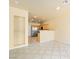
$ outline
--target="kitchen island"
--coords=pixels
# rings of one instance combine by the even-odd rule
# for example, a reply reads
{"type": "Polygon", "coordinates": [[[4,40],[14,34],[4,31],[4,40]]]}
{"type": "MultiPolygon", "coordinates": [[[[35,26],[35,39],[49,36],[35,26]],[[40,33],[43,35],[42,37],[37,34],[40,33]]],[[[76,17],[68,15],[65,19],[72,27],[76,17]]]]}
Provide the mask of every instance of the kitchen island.
{"type": "Polygon", "coordinates": [[[40,37],[40,43],[43,42],[45,42],[49,41],[54,40],[55,35],[55,31],[51,30],[40,30],[39,39],[40,37]]]}

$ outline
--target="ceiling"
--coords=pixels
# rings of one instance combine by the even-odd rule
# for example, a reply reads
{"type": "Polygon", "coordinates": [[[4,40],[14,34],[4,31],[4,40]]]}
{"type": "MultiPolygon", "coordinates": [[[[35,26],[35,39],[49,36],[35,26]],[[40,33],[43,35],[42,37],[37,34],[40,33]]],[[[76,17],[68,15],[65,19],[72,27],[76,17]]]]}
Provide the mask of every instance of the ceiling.
{"type": "Polygon", "coordinates": [[[23,9],[28,10],[31,15],[42,16],[47,17],[49,19],[53,19],[57,17],[61,17],[62,16],[63,17],[68,16],[69,12],[69,0],[68,1],[68,3],[64,3],[64,0],[10,0],[10,6],[11,6],[23,9]],[[56,10],[57,7],[60,7],[59,10],[56,10]]]}

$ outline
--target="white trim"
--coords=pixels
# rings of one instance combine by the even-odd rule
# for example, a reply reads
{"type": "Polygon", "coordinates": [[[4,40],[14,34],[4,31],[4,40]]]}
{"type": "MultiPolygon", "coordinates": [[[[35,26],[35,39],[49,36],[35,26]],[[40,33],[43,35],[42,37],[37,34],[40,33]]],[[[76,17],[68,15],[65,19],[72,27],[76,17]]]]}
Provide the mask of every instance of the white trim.
{"type": "MultiPolygon", "coordinates": [[[[14,42],[15,44],[14,37],[14,32],[13,31],[14,27],[13,24],[14,26],[13,20],[14,22],[14,16],[20,16],[25,18],[25,44],[29,45],[28,44],[28,11],[21,9],[13,7],[10,7],[10,15],[11,21],[10,19],[11,23],[10,21],[11,24],[10,29],[10,47],[13,47],[10,49],[14,49],[14,44],[15,46],[14,42]]],[[[23,46],[25,45],[20,45],[23,46]]]]}
{"type": "Polygon", "coordinates": [[[11,48],[8,50],[13,50],[18,48],[27,47],[29,45],[20,45],[22,46],[13,47],[15,48],[11,48]]]}
{"type": "Polygon", "coordinates": [[[40,44],[53,41],[55,40],[49,40],[47,41],[40,41],[40,44]]]}

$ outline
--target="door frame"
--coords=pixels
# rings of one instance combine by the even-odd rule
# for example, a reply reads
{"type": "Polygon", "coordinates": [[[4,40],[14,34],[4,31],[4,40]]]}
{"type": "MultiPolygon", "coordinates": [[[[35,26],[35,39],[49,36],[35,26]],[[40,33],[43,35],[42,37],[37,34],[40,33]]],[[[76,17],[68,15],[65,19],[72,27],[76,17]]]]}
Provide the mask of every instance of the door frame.
{"type": "MultiPolygon", "coordinates": [[[[14,16],[18,16],[26,18],[25,19],[25,44],[21,45],[22,46],[26,46],[24,45],[28,46],[28,11],[21,9],[13,7],[10,7],[10,25],[8,26],[10,26],[9,30],[10,30],[9,34],[10,32],[9,45],[10,45],[9,48],[11,49],[15,48],[14,43],[14,16]]],[[[20,46],[15,46],[18,47],[20,46]]]]}

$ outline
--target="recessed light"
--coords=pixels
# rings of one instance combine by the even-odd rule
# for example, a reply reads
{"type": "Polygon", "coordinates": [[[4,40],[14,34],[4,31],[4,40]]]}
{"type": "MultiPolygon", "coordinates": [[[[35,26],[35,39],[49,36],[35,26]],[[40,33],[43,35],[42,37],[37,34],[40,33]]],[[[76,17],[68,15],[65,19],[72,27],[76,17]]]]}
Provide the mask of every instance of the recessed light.
{"type": "Polygon", "coordinates": [[[32,21],[34,20],[33,18],[32,21]]]}
{"type": "Polygon", "coordinates": [[[37,18],[37,16],[32,16],[35,18],[37,18]]]}
{"type": "Polygon", "coordinates": [[[59,5],[57,8],[56,6],[56,10],[60,10],[60,9],[59,5]]]}
{"type": "Polygon", "coordinates": [[[18,4],[20,2],[17,0],[15,0],[15,3],[18,4]]]}
{"type": "Polygon", "coordinates": [[[64,3],[68,3],[68,0],[65,0],[64,3]]]}

